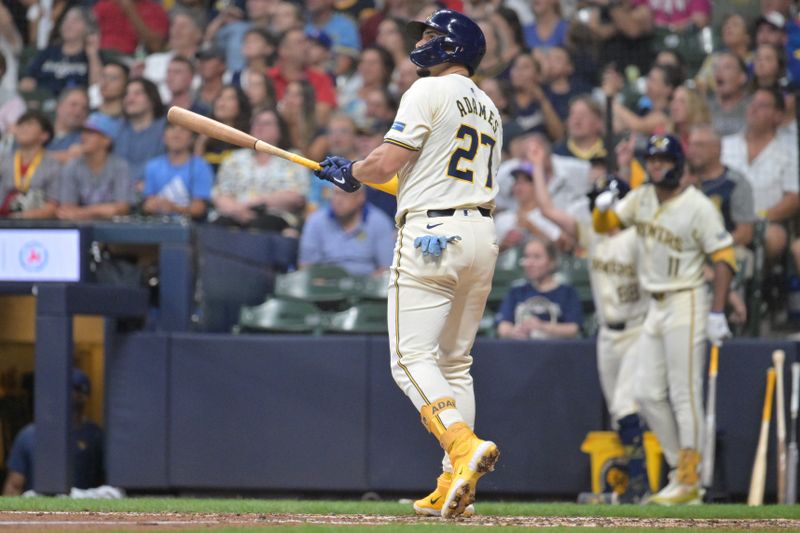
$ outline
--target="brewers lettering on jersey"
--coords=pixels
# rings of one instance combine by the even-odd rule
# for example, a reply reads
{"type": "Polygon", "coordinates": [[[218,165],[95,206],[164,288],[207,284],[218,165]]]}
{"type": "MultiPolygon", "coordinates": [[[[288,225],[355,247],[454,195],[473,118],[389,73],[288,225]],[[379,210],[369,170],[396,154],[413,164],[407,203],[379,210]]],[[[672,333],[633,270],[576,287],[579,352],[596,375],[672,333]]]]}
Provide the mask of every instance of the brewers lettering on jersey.
{"type": "Polygon", "coordinates": [[[650,293],[650,299],[639,344],[640,357],[636,377],[636,396],[642,413],[659,440],[666,460],[672,470],[668,484],[648,501],[664,505],[700,503],[699,470],[702,452],[703,396],[702,392],[707,340],[717,344],[730,335],[724,310],[731,278],[736,267],[732,237],[725,229],[721,215],[712,202],[701,192],[681,181],[685,159],[679,140],[671,135],[651,137],[646,147],[646,167],[649,181],[616,203],[614,191],[605,191],[597,196],[593,218],[595,229],[602,232],[621,225],[635,229],[639,261],[639,279],[642,287],[650,293]],[[707,256],[712,260],[714,272],[713,294],[710,299],[704,280],[703,269],[707,256]]]}
{"type": "Polygon", "coordinates": [[[419,412],[423,424],[445,450],[443,469],[433,493],[413,503],[417,513],[451,518],[472,513],[477,480],[492,469],[500,456],[496,443],[480,439],[474,434],[475,402],[470,370],[472,345],[485,308],[498,251],[492,215],[497,188],[494,180],[500,161],[502,138],[501,116],[490,99],[470,80],[485,53],[485,39],[478,25],[462,13],[440,9],[423,22],[409,22],[407,32],[417,45],[410,55],[421,76],[402,97],[397,115],[381,146],[356,163],[339,157],[326,157],[316,175],[349,192],[358,189],[362,183],[387,183],[397,174],[397,235],[387,303],[392,375],[419,412]]]}

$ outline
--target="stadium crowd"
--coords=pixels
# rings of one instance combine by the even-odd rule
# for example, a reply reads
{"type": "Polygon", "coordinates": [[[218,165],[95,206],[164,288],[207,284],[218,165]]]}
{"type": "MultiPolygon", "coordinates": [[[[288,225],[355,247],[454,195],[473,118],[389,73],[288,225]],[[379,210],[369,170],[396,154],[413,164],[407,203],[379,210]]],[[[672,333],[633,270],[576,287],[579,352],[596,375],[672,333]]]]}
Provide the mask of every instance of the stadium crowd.
{"type": "MultiPolygon", "coordinates": [[[[197,135],[164,119],[168,106],[183,106],[317,161],[330,154],[358,160],[383,141],[404,91],[417,79],[404,30],[406,21],[423,18],[442,6],[462,11],[478,21],[486,36],[487,52],[474,77],[502,113],[505,158],[497,178],[500,189],[495,216],[501,250],[546,287],[566,288],[554,273],[559,261],[580,260],[586,252],[540,211],[533,174],[541,171],[554,206],[581,221],[590,218],[587,196],[595,180],[613,172],[635,186],[644,179],[642,152],[650,135],[669,132],[680,138],[687,160],[685,178],[707,193],[719,207],[736,244],[740,269],[728,316],[741,332],[749,316],[770,316],[775,328],[800,315],[800,241],[795,222],[800,211],[796,90],[800,77],[800,20],[790,0],[661,2],[656,0],[218,0],[212,4],[201,0],[3,0],[0,12],[0,216],[13,219],[112,220],[130,214],[180,217],[300,238],[299,265],[336,262],[357,274],[379,273],[389,267],[394,241],[388,219],[395,216],[394,198],[372,188],[352,199],[344,198],[302,166],[197,135]],[[533,236],[543,267],[532,267],[523,248],[533,236]],[[336,221],[335,235],[318,231],[329,218],[336,221]],[[763,304],[749,301],[756,292],[766,294],[763,304]]],[[[587,330],[575,291],[555,290],[570,302],[555,302],[549,321],[565,323],[556,337],[587,330]]],[[[498,317],[500,335],[518,336],[505,302],[498,317]]]]}

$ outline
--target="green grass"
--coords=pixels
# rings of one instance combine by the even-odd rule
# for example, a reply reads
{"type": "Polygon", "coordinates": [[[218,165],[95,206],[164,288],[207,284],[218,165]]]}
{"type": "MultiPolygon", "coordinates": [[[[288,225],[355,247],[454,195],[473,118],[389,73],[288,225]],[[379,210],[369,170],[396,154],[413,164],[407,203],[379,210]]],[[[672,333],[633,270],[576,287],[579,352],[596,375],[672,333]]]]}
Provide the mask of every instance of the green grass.
{"type": "MultiPolygon", "coordinates": [[[[83,511],[159,513],[168,512],[203,513],[254,513],[258,514],[275,513],[337,514],[411,515],[411,505],[387,501],[280,500],[252,499],[150,498],[135,497],[119,500],[76,500],[64,498],[34,498],[0,498],[0,510],[49,511],[83,511]]],[[[630,517],[639,518],[698,518],[758,519],[777,518],[800,519],[800,506],[787,506],[769,505],[758,507],[751,507],[741,504],[720,504],[678,507],[581,505],[573,503],[530,503],[485,501],[476,505],[480,515],[521,516],[630,517]]]]}

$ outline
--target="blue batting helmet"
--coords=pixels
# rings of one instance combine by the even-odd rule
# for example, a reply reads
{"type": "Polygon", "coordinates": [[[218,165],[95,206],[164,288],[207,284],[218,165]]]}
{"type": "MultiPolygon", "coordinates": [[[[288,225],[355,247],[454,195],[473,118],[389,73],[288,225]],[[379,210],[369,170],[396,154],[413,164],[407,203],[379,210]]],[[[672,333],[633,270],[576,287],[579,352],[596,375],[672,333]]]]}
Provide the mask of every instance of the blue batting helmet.
{"type": "Polygon", "coordinates": [[[455,11],[444,9],[435,12],[423,22],[417,21],[412,21],[407,24],[407,34],[417,42],[421,37],[424,31],[429,28],[435,30],[443,35],[430,40],[422,46],[413,50],[410,55],[411,61],[420,68],[427,68],[444,63],[453,63],[462,64],[468,68],[470,75],[474,74],[486,51],[486,46],[484,34],[478,25],[468,17],[455,11]]]}
{"type": "Polygon", "coordinates": [[[662,157],[670,159],[674,162],[674,167],[665,173],[664,178],[656,185],[671,188],[677,187],[683,174],[685,159],[684,151],[678,139],[671,135],[653,135],[648,141],[646,149],[645,158],[656,157],[662,157]]]}

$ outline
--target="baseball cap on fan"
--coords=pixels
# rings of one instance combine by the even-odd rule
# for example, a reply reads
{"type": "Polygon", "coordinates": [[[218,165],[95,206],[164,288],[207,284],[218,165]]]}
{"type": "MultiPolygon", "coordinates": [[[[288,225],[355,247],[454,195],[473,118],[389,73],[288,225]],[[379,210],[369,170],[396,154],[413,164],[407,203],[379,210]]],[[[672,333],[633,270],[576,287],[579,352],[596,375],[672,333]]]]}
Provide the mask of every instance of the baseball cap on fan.
{"type": "Polygon", "coordinates": [[[763,24],[768,24],[774,28],[782,31],[786,31],[786,19],[783,14],[777,11],[771,11],[759,17],[756,22],[756,29],[763,24]]]}
{"type": "Polygon", "coordinates": [[[522,161],[510,170],[510,173],[514,180],[521,179],[525,179],[530,182],[534,181],[533,180],[533,165],[528,161],[522,161]]]}
{"type": "Polygon", "coordinates": [[[326,33],[315,28],[311,28],[306,31],[306,35],[309,40],[321,46],[326,49],[330,50],[333,45],[333,42],[330,36],[326,33]]]}
{"type": "Polygon", "coordinates": [[[113,140],[117,133],[119,128],[114,119],[99,113],[93,113],[82,126],[82,130],[101,134],[113,140]]]}
{"type": "Polygon", "coordinates": [[[221,48],[217,46],[212,45],[208,45],[201,48],[197,51],[195,55],[198,60],[203,60],[215,58],[219,59],[224,62],[226,58],[225,51],[221,48]]]}

